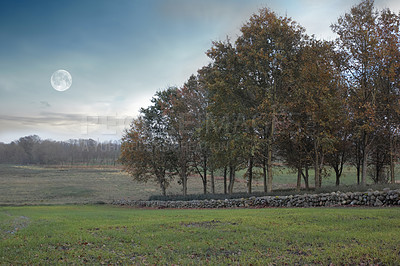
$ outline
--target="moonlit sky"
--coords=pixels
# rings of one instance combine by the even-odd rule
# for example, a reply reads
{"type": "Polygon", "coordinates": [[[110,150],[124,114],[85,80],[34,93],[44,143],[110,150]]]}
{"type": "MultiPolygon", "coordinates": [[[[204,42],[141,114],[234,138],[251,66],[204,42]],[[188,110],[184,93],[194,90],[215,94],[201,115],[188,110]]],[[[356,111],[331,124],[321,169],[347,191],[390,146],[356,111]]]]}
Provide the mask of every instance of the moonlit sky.
{"type": "MultiPolygon", "coordinates": [[[[335,36],[328,27],[359,1],[355,0],[164,0],[75,0],[63,1],[1,0],[0,5],[0,142],[7,143],[27,135],[38,134],[42,139],[65,140],[73,138],[92,138],[96,140],[117,140],[141,107],[147,107],[154,92],[172,85],[181,86],[190,75],[209,62],[205,53],[211,46],[212,41],[230,39],[235,41],[241,27],[259,8],[268,7],[279,14],[290,16],[318,38],[333,40],[335,36]],[[50,79],[52,73],[60,68],[70,72],[73,80],[71,88],[62,93],[51,88],[50,79]]],[[[400,0],[376,0],[375,4],[378,9],[387,7],[396,12],[400,10],[400,0]]]]}

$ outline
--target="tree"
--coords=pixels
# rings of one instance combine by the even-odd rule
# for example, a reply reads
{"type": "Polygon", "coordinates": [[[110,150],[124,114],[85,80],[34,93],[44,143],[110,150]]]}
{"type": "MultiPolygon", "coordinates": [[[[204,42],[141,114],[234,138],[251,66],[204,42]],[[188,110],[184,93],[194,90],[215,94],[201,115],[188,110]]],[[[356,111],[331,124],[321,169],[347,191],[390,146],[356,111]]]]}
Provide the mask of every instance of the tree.
{"type": "Polygon", "coordinates": [[[378,39],[376,26],[377,14],[374,10],[374,0],[363,0],[361,3],[353,7],[350,12],[339,18],[336,24],[331,25],[332,30],[339,35],[337,42],[338,48],[346,54],[348,64],[347,66],[346,75],[350,84],[349,89],[350,103],[352,108],[351,112],[353,117],[355,132],[359,141],[362,154],[361,160],[362,164],[361,177],[361,184],[365,185],[366,181],[368,162],[368,157],[374,137],[374,132],[378,124],[376,118],[377,112],[377,94],[376,79],[378,62],[376,56],[378,52],[377,49],[378,39]]]}
{"type": "Polygon", "coordinates": [[[203,192],[207,193],[207,175],[211,174],[212,192],[214,192],[214,169],[224,169],[224,193],[232,193],[237,169],[246,169],[248,192],[252,192],[252,181],[255,167],[263,167],[264,191],[271,192],[273,179],[273,163],[275,156],[284,159],[288,165],[297,172],[297,188],[300,189],[302,176],[308,189],[309,183],[309,169],[315,168],[314,184],[316,188],[321,187],[325,167],[329,165],[335,172],[337,185],[339,185],[345,163],[350,162],[356,166],[358,181],[365,185],[368,166],[377,180],[385,176],[386,169],[390,165],[391,181],[394,182],[395,161],[398,155],[398,144],[400,117],[400,52],[399,48],[400,30],[400,17],[387,10],[375,12],[373,0],[363,0],[331,26],[338,37],[336,43],[317,40],[304,34],[305,30],[290,18],[278,16],[268,9],[262,9],[243,25],[240,35],[234,44],[229,41],[215,42],[207,52],[212,61],[208,66],[202,68],[181,87],[168,89],[157,93],[152,106],[141,111],[143,122],[135,122],[135,130],[146,131],[147,141],[157,143],[156,147],[167,146],[170,153],[168,169],[174,169],[182,184],[183,194],[187,194],[189,173],[197,172],[203,180],[203,192]]]}
{"type": "Polygon", "coordinates": [[[336,186],[340,186],[340,180],[342,176],[345,164],[349,161],[351,154],[352,143],[351,142],[351,132],[349,127],[350,125],[346,115],[343,115],[344,119],[343,124],[336,128],[334,128],[333,143],[332,149],[328,152],[326,156],[326,160],[327,164],[331,166],[335,173],[336,183],[335,181],[336,186]]]}
{"type": "MultiPolygon", "coordinates": [[[[399,42],[399,17],[387,9],[379,12],[374,9],[374,0],[364,0],[358,5],[353,7],[350,12],[341,17],[336,24],[332,25],[332,29],[339,35],[337,47],[347,54],[347,67],[346,74],[350,87],[348,94],[350,99],[351,112],[357,145],[361,154],[361,184],[366,184],[367,168],[370,162],[374,165],[375,173],[383,167],[376,164],[390,164],[391,173],[394,173],[393,141],[395,129],[399,123],[399,105],[398,101],[399,93],[398,87],[399,83],[399,56],[400,52],[398,48],[399,42]],[[384,157],[391,157],[389,161],[381,159],[384,157]],[[369,162],[370,156],[375,157],[369,162]]],[[[391,174],[392,180],[395,174],[391,174]]]]}
{"type": "Polygon", "coordinates": [[[2,142],[0,142],[0,163],[5,162],[7,161],[6,156],[7,145],[2,142]]]}
{"type": "Polygon", "coordinates": [[[303,118],[304,114],[298,113],[294,104],[289,98],[286,107],[287,114],[281,115],[281,123],[278,124],[276,128],[278,153],[279,157],[291,168],[297,172],[297,183],[296,188],[299,192],[301,188],[301,178],[303,177],[306,189],[309,190],[309,168],[311,168],[313,164],[312,156],[313,146],[312,141],[308,135],[306,134],[304,121],[308,121],[303,118]]]}
{"type": "Polygon", "coordinates": [[[19,146],[24,150],[26,155],[26,159],[22,160],[21,159],[22,163],[27,164],[25,163],[29,164],[34,162],[33,154],[33,150],[35,145],[41,142],[40,137],[36,135],[29,135],[31,136],[21,137],[17,142],[18,146],[19,146]]]}
{"type": "MultiPolygon", "coordinates": [[[[209,81],[213,79],[212,74],[213,69],[210,63],[209,65],[198,70],[197,82],[198,88],[198,92],[196,95],[200,96],[197,101],[200,103],[199,113],[197,122],[199,126],[197,129],[196,135],[198,139],[199,145],[197,152],[198,156],[195,156],[194,163],[198,173],[201,174],[198,166],[203,160],[203,167],[210,170],[211,193],[215,195],[215,186],[214,173],[217,167],[216,161],[217,161],[212,151],[212,146],[211,148],[212,141],[208,138],[214,134],[210,134],[212,130],[210,127],[212,119],[210,113],[208,112],[210,103],[212,101],[210,97],[210,92],[208,87],[209,81]]],[[[205,172],[202,176],[203,179],[204,193],[206,193],[206,184],[207,180],[206,177],[207,171],[202,170],[205,172]]],[[[226,191],[226,185],[225,188],[226,191]]]]}
{"type": "MultiPolygon", "coordinates": [[[[176,100],[181,101],[186,110],[185,118],[186,120],[185,130],[191,131],[190,148],[191,167],[193,168],[195,172],[199,174],[202,180],[203,186],[203,193],[207,195],[207,174],[210,164],[210,149],[208,144],[203,137],[206,133],[204,130],[206,129],[205,125],[207,117],[208,97],[208,90],[201,74],[200,70],[198,76],[192,75],[180,90],[181,91],[180,98],[176,100]]],[[[211,185],[211,192],[215,193],[212,167],[211,170],[212,176],[211,185]]]]}
{"type": "Polygon", "coordinates": [[[166,117],[163,113],[162,106],[163,102],[176,90],[172,88],[168,90],[156,93],[152,100],[153,105],[145,109],[141,109],[142,116],[133,121],[129,130],[128,129],[122,139],[120,161],[124,167],[124,170],[128,172],[135,179],[139,181],[146,182],[153,178],[160,186],[163,195],[166,195],[166,189],[174,175],[173,169],[175,169],[176,163],[176,159],[174,151],[174,144],[168,135],[168,122],[166,117]]]}
{"type": "Polygon", "coordinates": [[[303,169],[307,169],[305,178],[308,182],[308,168],[312,160],[315,174],[314,180],[316,189],[321,186],[322,178],[321,174],[325,163],[325,158],[327,154],[335,152],[334,145],[338,130],[342,129],[342,125],[345,115],[340,96],[341,83],[340,70],[336,67],[335,60],[336,55],[333,50],[331,43],[316,40],[311,37],[307,42],[300,50],[296,59],[296,66],[293,76],[296,82],[291,88],[287,95],[284,105],[284,111],[283,116],[286,120],[280,128],[282,150],[288,164],[298,171],[298,184],[300,183],[303,169]]]}
{"type": "Polygon", "coordinates": [[[222,169],[229,168],[229,182],[227,192],[231,194],[234,186],[236,170],[239,168],[244,158],[248,158],[249,152],[249,146],[244,140],[246,136],[245,124],[248,112],[245,103],[248,97],[243,89],[241,81],[241,75],[242,71],[239,57],[234,46],[228,40],[225,42],[214,42],[213,47],[206,53],[213,61],[212,67],[209,71],[206,85],[209,91],[209,96],[211,100],[208,107],[209,115],[207,120],[208,134],[215,165],[222,169]]]}
{"type": "Polygon", "coordinates": [[[247,108],[252,111],[252,115],[251,119],[255,118],[256,131],[261,145],[258,144],[259,150],[258,157],[263,158],[262,162],[264,170],[266,163],[268,175],[268,183],[264,182],[264,187],[268,193],[272,190],[272,163],[273,147],[277,117],[282,101],[286,96],[288,87],[292,86],[293,80],[292,73],[295,62],[295,58],[302,44],[304,36],[304,29],[289,18],[285,17],[279,17],[273,12],[265,8],[259,11],[259,14],[254,14],[246,24],[241,29],[242,35],[238,38],[236,43],[239,57],[244,66],[243,76],[242,77],[245,91],[250,97],[246,99],[250,104],[247,108]]]}
{"type": "MultiPolygon", "coordinates": [[[[200,106],[196,104],[200,103],[194,99],[196,94],[197,82],[193,76],[182,88],[167,89],[168,97],[162,98],[160,100],[161,109],[166,119],[168,136],[173,142],[177,161],[176,162],[176,170],[179,175],[182,185],[183,195],[187,195],[187,184],[188,176],[191,172],[191,162],[193,162],[193,157],[198,145],[198,140],[196,134],[197,125],[196,120],[200,106]]],[[[206,182],[206,176],[203,177],[203,182],[206,182]]]]}
{"type": "MultiPolygon", "coordinates": [[[[400,52],[399,48],[400,32],[400,16],[392,13],[388,8],[380,12],[377,22],[378,47],[377,51],[378,65],[378,78],[376,83],[379,88],[378,97],[380,103],[377,108],[381,119],[379,119],[381,126],[380,135],[384,137],[378,144],[382,152],[386,155],[390,169],[390,179],[391,183],[395,183],[395,169],[396,153],[395,148],[396,139],[399,135],[400,113],[400,92],[399,88],[400,84],[400,52]]],[[[380,174],[377,170],[376,175],[380,174]]]]}

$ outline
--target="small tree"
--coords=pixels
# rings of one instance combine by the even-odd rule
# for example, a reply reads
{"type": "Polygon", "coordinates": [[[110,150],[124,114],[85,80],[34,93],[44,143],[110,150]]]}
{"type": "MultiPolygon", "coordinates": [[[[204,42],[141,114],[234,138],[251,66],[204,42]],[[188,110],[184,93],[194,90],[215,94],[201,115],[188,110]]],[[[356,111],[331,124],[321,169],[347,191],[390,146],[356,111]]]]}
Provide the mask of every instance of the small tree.
{"type": "Polygon", "coordinates": [[[172,90],[169,90],[161,92],[157,92],[155,97],[152,100],[153,105],[145,109],[141,109],[142,116],[133,120],[130,129],[126,131],[122,139],[120,161],[124,167],[124,170],[128,172],[136,181],[145,182],[152,179],[158,183],[162,191],[162,195],[166,195],[166,190],[171,180],[174,176],[173,170],[176,164],[173,143],[167,134],[168,124],[167,119],[163,113],[161,105],[161,99],[168,98],[172,90]]]}

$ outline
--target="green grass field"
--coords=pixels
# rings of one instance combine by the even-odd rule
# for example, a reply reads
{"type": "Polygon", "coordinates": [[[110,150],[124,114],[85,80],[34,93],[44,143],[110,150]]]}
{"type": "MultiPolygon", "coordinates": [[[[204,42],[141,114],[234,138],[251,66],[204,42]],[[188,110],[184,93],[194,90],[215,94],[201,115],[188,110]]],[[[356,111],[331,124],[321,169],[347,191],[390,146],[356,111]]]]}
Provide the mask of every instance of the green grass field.
{"type": "MultiPolygon", "coordinates": [[[[33,166],[0,165],[0,204],[6,207],[0,207],[0,264],[120,264],[207,264],[211,265],[230,264],[260,265],[271,264],[400,264],[400,208],[333,208],[285,209],[164,210],[135,209],[103,205],[81,205],[98,202],[109,202],[115,199],[144,199],[161,192],[155,183],[142,184],[135,182],[127,175],[114,168],[64,168],[33,166]],[[15,207],[11,205],[42,205],[15,207]]],[[[283,167],[275,169],[274,189],[294,187],[296,178],[294,173],[283,167]]],[[[189,194],[203,193],[201,179],[192,175],[189,179],[189,194]]],[[[346,184],[355,184],[355,169],[348,168],[342,181],[346,184]]],[[[240,192],[246,191],[246,182],[240,178],[240,171],[234,190],[240,192]]],[[[175,180],[168,190],[168,194],[181,194],[181,187],[175,180]]],[[[219,177],[216,182],[217,192],[223,192],[223,180],[219,177]]],[[[262,181],[256,180],[253,185],[255,191],[262,191],[262,181]]],[[[324,178],[324,184],[333,184],[334,178],[324,178]]]]}
{"type": "Polygon", "coordinates": [[[320,208],[298,209],[234,209],[212,210],[156,210],[136,209],[108,206],[76,206],[44,206],[0,207],[0,264],[84,264],[175,264],[244,265],[289,264],[344,264],[348,265],[363,264],[376,264],[395,265],[400,263],[400,208],[320,208]]]}

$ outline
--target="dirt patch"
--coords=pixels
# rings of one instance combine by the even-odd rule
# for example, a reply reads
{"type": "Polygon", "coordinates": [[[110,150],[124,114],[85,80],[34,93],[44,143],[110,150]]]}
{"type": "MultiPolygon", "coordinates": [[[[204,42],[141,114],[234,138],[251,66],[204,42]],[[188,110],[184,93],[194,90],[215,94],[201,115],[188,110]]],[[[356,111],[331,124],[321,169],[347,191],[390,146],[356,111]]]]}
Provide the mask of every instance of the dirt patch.
{"type": "Polygon", "coordinates": [[[237,223],[230,223],[222,222],[218,220],[212,220],[210,221],[195,222],[187,223],[181,223],[182,226],[187,227],[205,228],[214,228],[218,226],[225,225],[237,225],[237,223]]]}
{"type": "Polygon", "coordinates": [[[220,224],[221,224],[221,221],[217,220],[213,220],[211,221],[196,222],[186,223],[181,223],[182,226],[189,227],[199,227],[208,228],[215,227],[220,224]]]}

